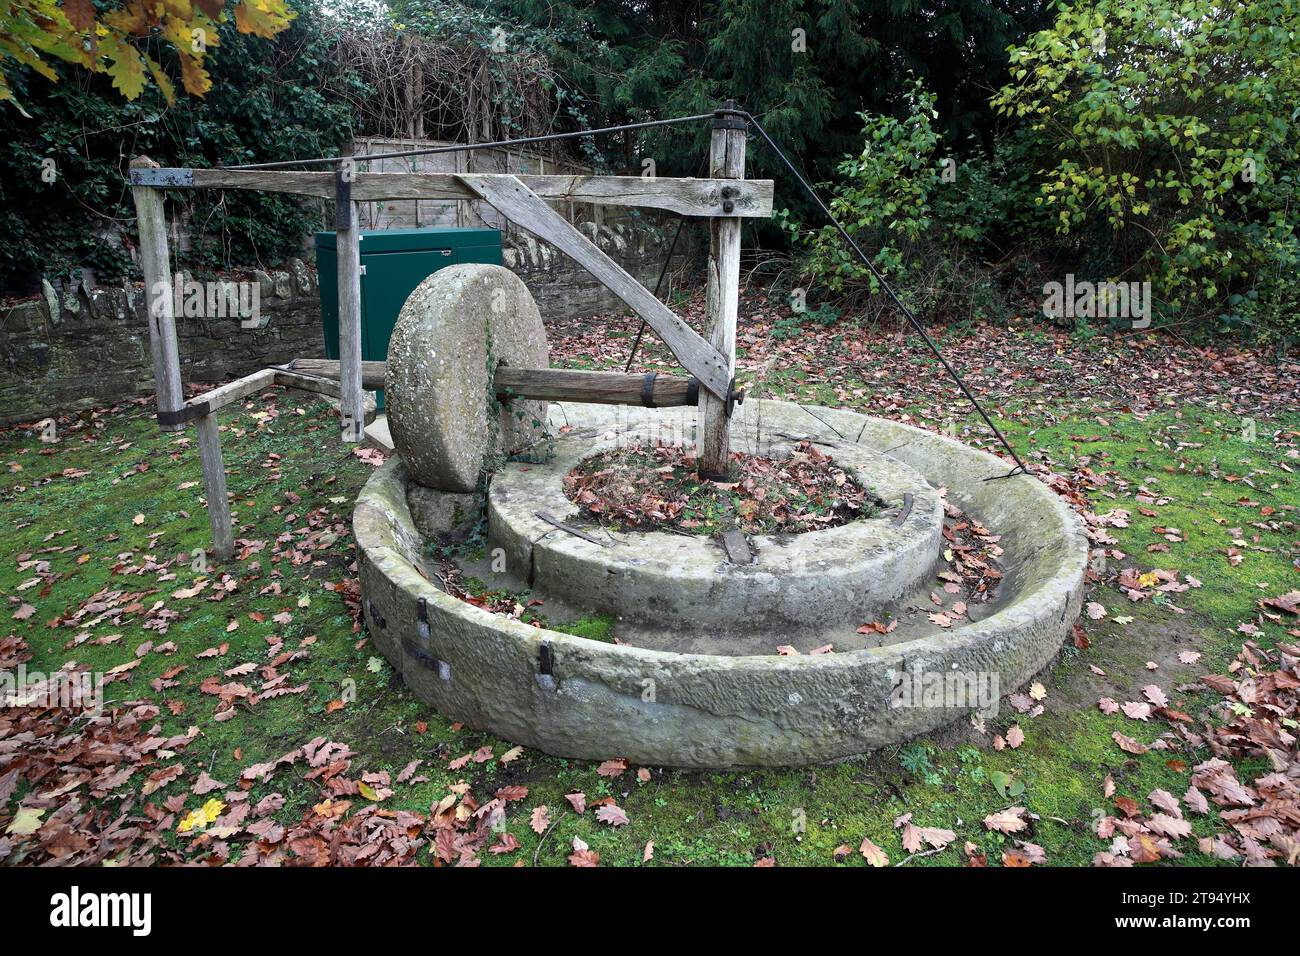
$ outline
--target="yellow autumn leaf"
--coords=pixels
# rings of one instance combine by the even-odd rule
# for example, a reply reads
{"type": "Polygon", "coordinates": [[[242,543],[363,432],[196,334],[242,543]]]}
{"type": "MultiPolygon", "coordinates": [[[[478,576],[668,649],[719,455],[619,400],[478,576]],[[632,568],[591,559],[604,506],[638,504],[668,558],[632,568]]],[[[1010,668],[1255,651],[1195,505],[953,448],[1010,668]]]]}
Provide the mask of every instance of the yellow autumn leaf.
{"type": "Polygon", "coordinates": [[[128,44],[118,42],[110,54],[112,63],[106,71],[113,80],[113,86],[117,89],[129,100],[134,100],[143,92],[145,81],[145,71],[143,62],[138,51],[128,44]]]}
{"type": "Polygon", "coordinates": [[[193,810],[180,821],[177,828],[179,832],[189,832],[195,828],[202,829],[217,819],[224,812],[225,804],[217,798],[211,798],[200,808],[193,810]]]}
{"type": "Polygon", "coordinates": [[[41,818],[46,810],[29,807],[19,807],[14,818],[8,826],[5,832],[22,836],[34,833],[42,826],[41,818]]]}
{"type": "Polygon", "coordinates": [[[243,0],[235,8],[236,25],[239,31],[270,39],[288,26],[289,21],[296,17],[296,13],[288,9],[282,0],[243,0]]]}
{"type": "Polygon", "coordinates": [[[363,781],[358,783],[358,790],[367,800],[376,801],[380,800],[378,793],[369,785],[363,781]]]}

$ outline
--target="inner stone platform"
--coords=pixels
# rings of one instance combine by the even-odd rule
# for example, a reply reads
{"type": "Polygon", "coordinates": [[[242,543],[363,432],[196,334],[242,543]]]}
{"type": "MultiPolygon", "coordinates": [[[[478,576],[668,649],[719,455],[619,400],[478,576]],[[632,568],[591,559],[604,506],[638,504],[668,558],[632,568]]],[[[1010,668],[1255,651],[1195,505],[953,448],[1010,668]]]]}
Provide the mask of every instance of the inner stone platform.
{"type": "MultiPolygon", "coordinates": [[[[854,444],[825,449],[839,467],[848,472],[880,502],[879,514],[829,529],[797,533],[748,535],[739,562],[717,539],[677,532],[627,530],[589,519],[565,493],[562,480],[579,462],[614,448],[652,444],[656,433],[634,424],[615,425],[567,434],[549,445],[547,461],[510,461],[494,475],[488,498],[489,550],[505,554],[504,575],[474,572],[494,587],[525,588],[542,602],[549,620],[567,608],[614,615],[616,639],[636,646],[687,653],[772,654],[777,646],[874,646],[876,636],[857,635],[856,628],[869,620],[894,620],[895,605],[908,596],[922,600],[940,560],[944,507],[937,490],[912,468],[873,449],[854,444]]],[[[743,443],[774,459],[790,455],[793,444],[786,438],[766,439],[751,426],[743,443]]]]}

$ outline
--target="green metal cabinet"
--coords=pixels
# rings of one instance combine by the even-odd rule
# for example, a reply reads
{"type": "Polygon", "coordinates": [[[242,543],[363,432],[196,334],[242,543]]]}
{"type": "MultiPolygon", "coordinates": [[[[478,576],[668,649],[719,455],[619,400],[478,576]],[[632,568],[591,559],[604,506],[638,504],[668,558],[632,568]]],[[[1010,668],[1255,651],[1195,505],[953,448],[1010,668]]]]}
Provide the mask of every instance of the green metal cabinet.
{"type": "MultiPolygon", "coordinates": [[[[362,355],[363,360],[386,360],[389,339],[401,308],[412,291],[430,274],[445,266],[461,263],[502,264],[502,243],[500,230],[488,228],[420,228],[365,231],[360,236],[362,355]]],[[[318,232],[315,237],[322,319],[326,356],[332,360],[339,357],[336,239],[335,232],[318,232]]],[[[379,408],[383,407],[383,392],[378,395],[379,408]]]]}

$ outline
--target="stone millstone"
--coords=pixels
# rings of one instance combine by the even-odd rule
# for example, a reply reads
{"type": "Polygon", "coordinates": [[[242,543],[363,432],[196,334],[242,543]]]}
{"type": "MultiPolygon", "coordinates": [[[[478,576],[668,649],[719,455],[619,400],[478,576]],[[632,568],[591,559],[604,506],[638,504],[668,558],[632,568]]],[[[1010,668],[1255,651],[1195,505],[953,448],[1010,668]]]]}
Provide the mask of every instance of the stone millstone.
{"type": "Polygon", "coordinates": [[[546,403],[517,401],[504,405],[496,401],[492,378],[499,363],[518,368],[545,368],[549,366],[547,340],[538,308],[522,280],[501,265],[467,264],[448,267],[431,274],[413,291],[403,307],[389,342],[385,387],[388,421],[396,453],[402,458],[412,479],[425,487],[452,492],[474,492],[486,464],[494,457],[516,453],[542,439],[546,417],[546,403]]]}

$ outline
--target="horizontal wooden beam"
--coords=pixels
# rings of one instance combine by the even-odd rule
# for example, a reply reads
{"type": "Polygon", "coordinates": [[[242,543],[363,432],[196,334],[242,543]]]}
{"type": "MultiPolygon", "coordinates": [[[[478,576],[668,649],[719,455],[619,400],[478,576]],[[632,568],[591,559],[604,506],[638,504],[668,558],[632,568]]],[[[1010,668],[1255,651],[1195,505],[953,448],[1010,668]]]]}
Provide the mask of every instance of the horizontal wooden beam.
{"type": "MultiPolygon", "coordinates": [[[[475,174],[486,177],[517,178],[543,199],[581,203],[656,208],[688,216],[770,217],[772,210],[773,188],[772,180],[747,180],[605,176],[475,174]]],[[[335,177],[333,172],[221,169],[150,169],[149,181],[138,184],[174,188],[234,188],[335,198],[335,177]]],[[[351,182],[352,201],[419,199],[424,200],[473,200],[481,198],[453,173],[384,173],[356,172],[351,182]]]]}
{"type": "MultiPolygon", "coordinates": [[[[303,376],[314,376],[338,382],[340,374],[340,361],[331,359],[298,358],[292,361],[284,371],[299,373],[303,376]]],[[[380,390],[385,389],[386,361],[362,361],[362,387],[366,390],[380,390]]]]}
{"type": "Polygon", "coordinates": [[[698,400],[698,383],[695,379],[664,374],[651,375],[615,372],[554,369],[524,369],[502,366],[495,371],[494,386],[498,398],[505,400],[517,398],[533,400],[612,404],[644,405],[655,407],[695,405],[698,400]]]}
{"type": "Polygon", "coordinates": [[[214,388],[185,402],[185,409],[192,414],[209,414],[264,388],[276,384],[274,369],[263,369],[214,388]]]}
{"type": "MultiPolygon", "coordinates": [[[[531,369],[499,366],[494,375],[494,390],[500,400],[507,401],[516,399],[604,404],[650,405],[656,407],[693,405],[697,402],[698,382],[691,378],[659,373],[647,385],[647,374],[592,370],[548,369],[531,369]]],[[[337,359],[295,359],[291,366],[294,371],[323,380],[338,381],[340,363],[337,359]]],[[[386,361],[367,361],[362,364],[363,386],[367,389],[383,389],[385,383],[386,361]]],[[[286,372],[277,372],[277,384],[289,384],[278,380],[286,372]]]]}

